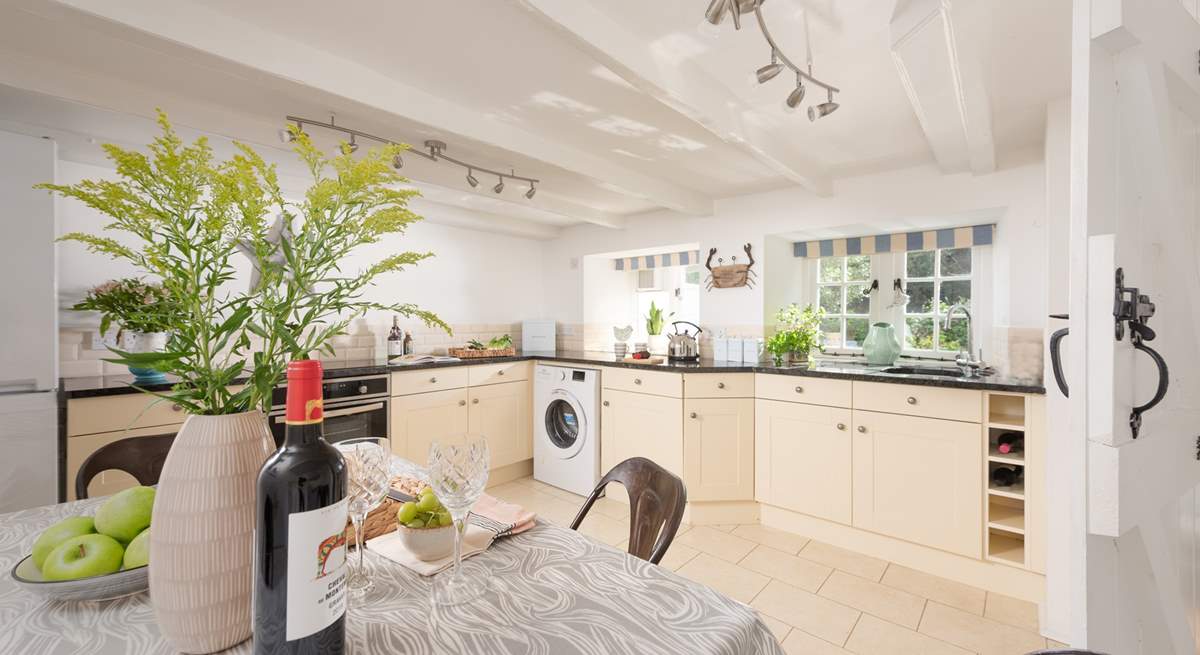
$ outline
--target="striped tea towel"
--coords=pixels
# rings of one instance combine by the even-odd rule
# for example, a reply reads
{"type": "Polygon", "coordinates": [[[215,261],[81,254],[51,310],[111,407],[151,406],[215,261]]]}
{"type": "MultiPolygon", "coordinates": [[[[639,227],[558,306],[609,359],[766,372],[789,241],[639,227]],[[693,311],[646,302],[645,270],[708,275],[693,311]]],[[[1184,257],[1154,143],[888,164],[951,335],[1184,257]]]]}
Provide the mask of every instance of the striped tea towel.
{"type": "Polygon", "coordinates": [[[481,527],[494,533],[497,538],[517,534],[533,527],[536,522],[536,514],[520,506],[500,500],[487,494],[483,494],[472,509],[468,520],[470,524],[481,527]]]}

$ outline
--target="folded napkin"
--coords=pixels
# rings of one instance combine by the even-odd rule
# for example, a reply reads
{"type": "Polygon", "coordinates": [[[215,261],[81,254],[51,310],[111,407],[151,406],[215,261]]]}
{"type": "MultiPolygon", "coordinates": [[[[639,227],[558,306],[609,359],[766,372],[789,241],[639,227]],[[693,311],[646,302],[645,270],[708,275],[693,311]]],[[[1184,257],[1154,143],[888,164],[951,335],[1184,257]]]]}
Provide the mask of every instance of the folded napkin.
{"type": "Polygon", "coordinates": [[[500,500],[487,494],[482,494],[473,508],[468,520],[469,524],[486,529],[494,533],[496,537],[510,536],[532,528],[535,524],[536,514],[520,506],[500,500]]]}
{"type": "MultiPolygon", "coordinates": [[[[424,576],[432,576],[452,566],[454,558],[452,553],[446,557],[438,560],[428,561],[420,561],[406,548],[397,532],[391,532],[366,541],[369,551],[384,557],[424,576]]],[[[492,542],[495,537],[494,532],[469,523],[464,536],[461,558],[465,559],[484,551],[492,542]]]]}

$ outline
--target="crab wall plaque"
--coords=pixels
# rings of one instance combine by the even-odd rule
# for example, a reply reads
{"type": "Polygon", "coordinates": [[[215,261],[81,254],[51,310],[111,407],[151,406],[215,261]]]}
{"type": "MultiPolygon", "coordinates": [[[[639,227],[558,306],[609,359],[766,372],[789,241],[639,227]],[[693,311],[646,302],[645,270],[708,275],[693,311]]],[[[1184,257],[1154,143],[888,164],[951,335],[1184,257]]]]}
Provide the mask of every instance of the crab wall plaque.
{"type": "Polygon", "coordinates": [[[705,266],[710,272],[705,281],[707,291],[716,288],[732,288],[745,286],[753,288],[758,276],[752,269],[755,261],[751,252],[751,244],[747,243],[742,247],[748,259],[748,263],[737,263],[737,255],[732,256],[729,264],[724,264],[724,258],[717,258],[718,264],[715,268],[712,264],[718,248],[710,248],[705,266]]]}

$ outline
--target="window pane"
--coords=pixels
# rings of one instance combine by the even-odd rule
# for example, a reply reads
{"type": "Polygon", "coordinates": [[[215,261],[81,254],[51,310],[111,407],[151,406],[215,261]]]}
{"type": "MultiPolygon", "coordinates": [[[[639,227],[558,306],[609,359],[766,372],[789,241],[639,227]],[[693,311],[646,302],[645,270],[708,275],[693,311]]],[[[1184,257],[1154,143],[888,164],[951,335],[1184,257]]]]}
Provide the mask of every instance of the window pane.
{"type": "Polygon", "coordinates": [[[920,318],[906,317],[906,343],[909,348],[919,350],[932,350],[933,346],[933,339],[934,319],[930,317],[920,318]]]}
{"type": "Polygon", "coordinates": [[[846,314],[870,314],[870,295],[864,296],[863,292],[869,288],[868,285],[851,284],[846,286],[846,314]]]}
{"type": "Polygon", "coordinates": [[[968,332],[967,334],[968,322],[963,315],[956,313],[952,321],[949,329],[943,328],[940,333],[939,344],[939,349],[943,351],[958,351],[966,348],[968,341],[968,332]]]}
{"type": "Polygon", "coordinates": [[[931,251],[912,251],[907,253],[906,260],[906,277],[913,278],[924,278],[933,277],[934,273],[934,253],[931,251]]]}
{"type": "Polygon", "coordinates": [[[848,256],[846,262],[846,279],[849,281],[856,281],[869,280],[871,273],[871,261],[869,256],[848,256]]]}
{"type": "Polygon", "coordinates": [[[906,313],[930,313],[933,311],[932,307],[934,286],[934,282],[912,282],[908,282],[906,290],[910,297],[909,301],[906,307],[906,313]]]}
{"type": "Polygon", "coordinates": [[[821,308],[831,314],[842,314],[842,287],[838,286],[823,286],[819,288],[820,299],[819,303],[821,308]]]}
{"type": "Polygon", "coordinates": [[[956,304],[964,304],[970,307],[971,291],[971,282],[968,280],[961,280],[957,281],[946,281],[941,283],[940,288],[940,296],[941,305],[939,313],[943,313],[956,304]]]}
{"type": "Polygon", "coordinates": [[[838,282],[842,281],[842,258],[822,258],[819,262],[819,282],[838,282]]]}
{"type": "Polygon", "coordinates": [[[869,329],[869,318],[846,318],[846,347],[851,348],[861,348],[869,329]]]}
{"type": "Polygon", "coordinates": [[[823,342],[826,348],[838,348],[842,347],[841,329],[841,318],[826,318],[821,321],[820,328],[823,335],[823,342]]]}
{"type": "Polygon", "coordinates": [[[940,259],[940,275],[947,276],[969,275],[972,269],[971,254],[971,248],[959,248],[955,249],[943,249],[939,251],[940,259]]]}

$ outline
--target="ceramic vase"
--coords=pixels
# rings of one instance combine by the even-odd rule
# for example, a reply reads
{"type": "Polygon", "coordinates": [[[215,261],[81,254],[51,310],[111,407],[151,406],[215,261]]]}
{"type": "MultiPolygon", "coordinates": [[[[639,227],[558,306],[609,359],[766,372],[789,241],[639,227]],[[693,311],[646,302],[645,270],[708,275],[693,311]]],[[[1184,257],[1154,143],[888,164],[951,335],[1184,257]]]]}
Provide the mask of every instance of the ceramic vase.
{"type": "Polygon", "coordinates": [[[656,335],[648,335],[648,348],[651,353],[657,355],[663,355],[667,354],[669,341],[668,336],[661,334],[656,335]]]}
{"type": "MultiPolygon", "coordinates": [[[[132,331],[127,334],[127,350],[132,353],[165,352],[169,336],[168,332],[153,332],[149,333],[132,331]]],[[[143,368],[130,366],[129,370],[135,377],[134,382],[138,384],[159,384],[166,383],[167,379],[163,373],[151,368],[143,368]]]]}
{"type": "Polygon", "coordinates": [[[900,341],[893,326],[889,323],[879,321],[871,326],[863,344],[863,348],[868,364],[888,366],[893,365],[900,355],[902,348],[900,341]]]}
{"type": "Polygon", "coordinates": [[[175,439],[161,472],[153,510],[149,572],[150,595],[161,634],[176,651],[187,653],[213,653],[247,640],[251,636],[252,536],[256,518],[256,482],[260,467],[276,447],[263,414],[258,410],[237,414],[213,416],[190,415],[175,439]]]}

